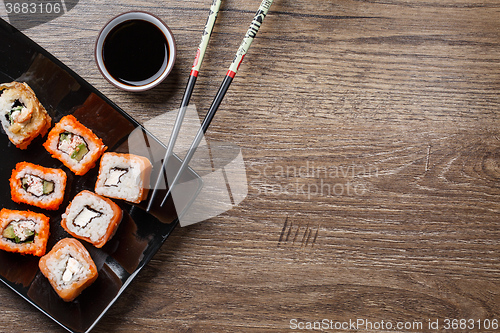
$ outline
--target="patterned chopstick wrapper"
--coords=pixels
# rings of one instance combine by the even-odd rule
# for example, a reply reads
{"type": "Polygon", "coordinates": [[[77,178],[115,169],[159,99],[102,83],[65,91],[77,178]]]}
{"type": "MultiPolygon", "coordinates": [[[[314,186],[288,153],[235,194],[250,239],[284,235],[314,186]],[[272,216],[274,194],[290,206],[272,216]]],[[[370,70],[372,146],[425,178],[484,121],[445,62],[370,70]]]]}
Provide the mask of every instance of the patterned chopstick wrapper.
{"type": "Polygon", "coordinates": [[[269,9],[272,4],[273,0],[263,0],[240,46],[226,75],[234,78],[240,66],[243,59],[251,45],[253,41],[267,14],[269,9]]]}
{"type": "Polygon", "coordinates": [[[200,44],[197,50],[196,56],[194,61],[190,75],[197,77],[202,64],[206,49],[208,45],[211,33],[212,33],[221,3],[221,0],[214,0],[210,8],[209,15],[207,19],[200,44]]]}

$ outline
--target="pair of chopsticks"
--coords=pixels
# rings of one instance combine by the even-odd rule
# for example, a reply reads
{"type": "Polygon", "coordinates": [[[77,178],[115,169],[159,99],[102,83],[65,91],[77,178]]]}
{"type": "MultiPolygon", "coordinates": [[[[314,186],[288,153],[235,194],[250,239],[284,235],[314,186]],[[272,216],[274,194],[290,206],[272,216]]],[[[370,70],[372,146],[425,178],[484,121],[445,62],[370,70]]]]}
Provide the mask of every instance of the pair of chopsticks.
{"type": "MultiPolygon", "coordinates": [[[[250,25],[237,52],[209,109],[176,175],[170,184],[168,191],[160,205],[161,208],[165,203],[182,176],[193,156],[218,109],[227,91],[239,68],[244,57],[248,51],[273,1],[274,0],[263,0],[250,25]]],[[[150,199],[146,210],[149,212],[157,192],[159,185],[166,179],[165,170],[169,160],[173,154],[173,150],[188,106],[205,53],[210,38],[212,33],[221,3],[221,0],[214,0],[211,6],[200,45],[199,45],[189,78],[174,125],[169,141],[163,163],[150,199]]]]}

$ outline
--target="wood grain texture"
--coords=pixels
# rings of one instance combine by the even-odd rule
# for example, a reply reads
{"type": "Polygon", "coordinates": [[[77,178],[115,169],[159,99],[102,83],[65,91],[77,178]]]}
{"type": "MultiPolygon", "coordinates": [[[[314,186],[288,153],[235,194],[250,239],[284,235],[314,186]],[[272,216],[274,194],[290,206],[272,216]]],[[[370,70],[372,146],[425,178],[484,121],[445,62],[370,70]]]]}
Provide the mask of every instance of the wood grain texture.
{"type": "MultiPolygon", "coordinates": [[[[426,1],[376,0],[303,1],[276,0],[207,134],[209,141],[233,142],[243,149],[249,187],[248,197],[234,209],[200,224],[177,230],[98,324],[93,332],[297,332],[290,327],[291,318],[305,323],[327,319],[336,322],[363,319],[378,322],[423,322],[423,329],[398,331],[444,331],[444,319],[500,320],[500,128],[500,2],[491,0],[430,0],[426,1]],[[428,329],[428,321],[439,320],[440,330],[428,329]]],[[[72,11],[55,20],[24,32],[143,123],[179,105],[211,0],[98,1],[81,0],[72,11]],[[94,64],[93,49],[98,30],[114,15],[132,9],[151,11],[165,20],[177,38],[178,56],[174,71],[164,83],[149,92],[134,94],[119,91],[104,80],[94,64]]],[[[207,110],[260,1],[227,0],[223,3],[192,100],[202,117],[207,110]]],[[[61,328],[1,285],[2,331],[63,332],[61,328]]]]}

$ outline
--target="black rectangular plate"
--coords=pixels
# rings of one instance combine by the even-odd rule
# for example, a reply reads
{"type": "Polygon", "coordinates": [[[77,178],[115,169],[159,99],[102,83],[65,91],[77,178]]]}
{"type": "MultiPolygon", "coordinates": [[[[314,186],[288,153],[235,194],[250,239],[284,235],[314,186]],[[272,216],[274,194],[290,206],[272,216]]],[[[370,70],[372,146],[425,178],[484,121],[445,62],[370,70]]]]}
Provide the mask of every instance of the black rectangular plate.
{"type": "MultiPolygon", "coordinates": [[[[124,217],[114,237],[103,248],[98,249],[85,242],[81,241],[89,251],[98,268],[99,278],[72,302],[64,302],[57,295],[38,268],[39,258],[0,251],[0,279],[19,295],[62,326],[71,332],[89,332],[143,267],[149,262],[178,223],[177,208],[180,213],[186,210],[195,198],[202,185],[201,178],[192,169],[183,176],[191,185],[179,202],[176,198],[175,208],[171,199],[162,209],[156,201],[151,213],[145,212],[146,200],[138,206],[122,201],[114,200],[123,209],[124,217]]],[[[136,121],[75,73],[38,45],[6,22],[0,19],[0,83],[15,81],[28,83],[52,118],[54,125],[65,115],[71,114],[103,140],[109,151],[128,153],[130,143],[144,146],[132,148],[134,153],[140,152],[154,163],[150,182],[154,183],[161,167],[162,159],[154,160],[165,153],[165,146],[155,138],[136,121]]],[[[0,125],[0,155],[2,159],[0,166],[0,201],[3,208],[34,211],[50,216],[50,236],[47,247],[48,252],[61,238],[70,237],[60,225],[61,216],[69,202],[81,190],[93,191],[98,171],[97,166],[83,176],[76,176],[59,161],[52,158],[42,145],[45,138],[37,137],[26,150],[17,149],[8,139],[0,125]],[[11,172],[19,161],[26,161],[47,167],[64,169],[68,177],[64,202],[57,211],[47,211],[23,204],[16,204],[11,200],[9,182],[11,172]]],[[[169,161],[169,168],[179,168],[180,162],[177,157],[169,161]]],[[[160,202],[166,192],[162,189],[157,197],[160,202]]]]}

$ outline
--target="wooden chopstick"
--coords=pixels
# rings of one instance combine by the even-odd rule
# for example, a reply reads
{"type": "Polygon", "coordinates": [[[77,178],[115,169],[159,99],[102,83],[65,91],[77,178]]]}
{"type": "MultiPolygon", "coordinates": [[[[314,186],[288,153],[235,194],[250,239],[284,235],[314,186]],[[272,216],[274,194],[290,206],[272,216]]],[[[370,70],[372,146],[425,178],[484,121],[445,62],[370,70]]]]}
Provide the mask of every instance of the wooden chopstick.
{"type": "Polygon", "coordinates": [[[272,4],[273,0],[263,0],[250,25],[237,52],[209,109],[186,155],[174,179],[169,185],[169,189],[160,206],[162,207],[171,193],[173,189],[177,184],[181,176],[187,168],[189,163],[193,156],[218,109],[227,91],[239,68],[244,57],[248,51],[269,9],[272,4]]]}
{"type": "Polygon", "coordinates": [[[173,154],[173,150],[183,122],[185,115],[198,75],[215,23],[222,0],[214,0],[210,8],[209,14],[196,55],[190,74],[188,81],[174,125],[172,131],[162,165],[161,171],[158,176],[146,210],[149,212],[151,208],[159,186],[167,178],[165,172],[169,159],[173,154]]]}

